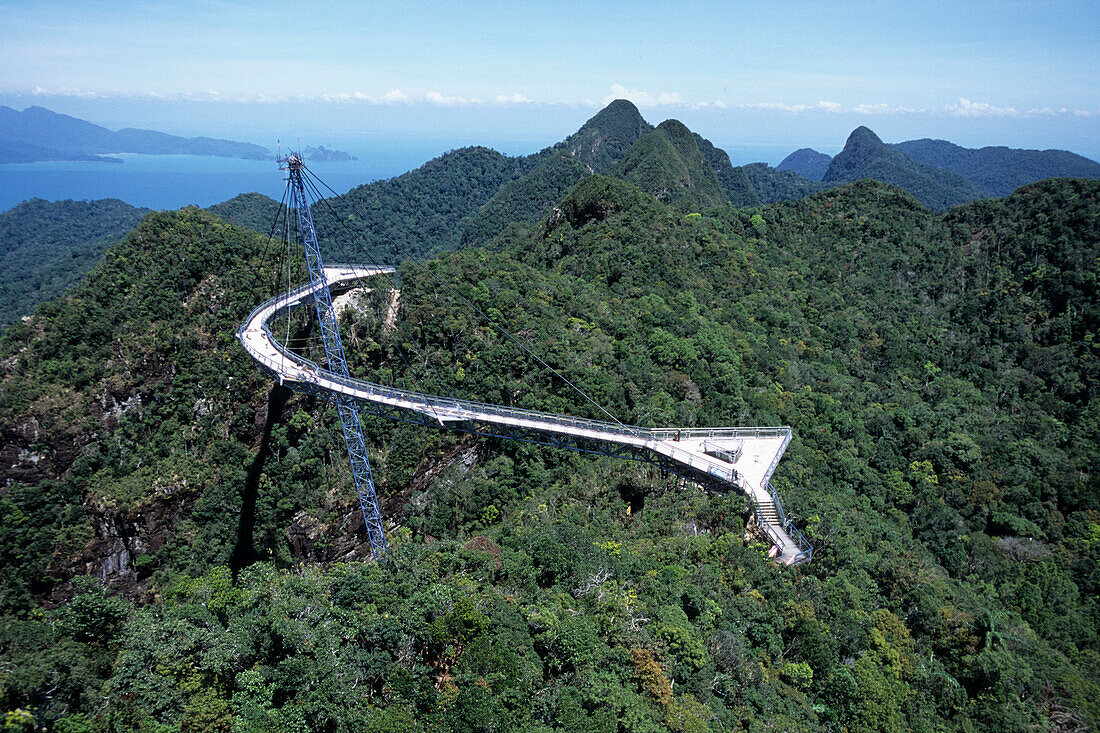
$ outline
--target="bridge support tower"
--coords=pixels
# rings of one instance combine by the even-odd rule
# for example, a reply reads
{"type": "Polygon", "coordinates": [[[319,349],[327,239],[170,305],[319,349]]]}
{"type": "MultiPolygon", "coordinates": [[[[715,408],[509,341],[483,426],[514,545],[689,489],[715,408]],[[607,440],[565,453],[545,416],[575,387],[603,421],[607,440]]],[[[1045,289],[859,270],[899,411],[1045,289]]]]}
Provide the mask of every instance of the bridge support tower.
{"type": "MultiPolygon", "coordinates": [[[[314,300],[318,322],[320,327],[328,370],[346,379],[350,376],[322,260],[302,177],[304,165],[300,157],[292,154],[280,160],[286,170],[301,233],[310,280],[314,287],[314,300]]],[[[336,395],[334,399],[341,422],[343,435],[351,467],[351,471],[373,556],[378,561],[384,559],[388,549],[371,468],[368,457],[359,412],[354,399],[345,395],[336,395]]]]}

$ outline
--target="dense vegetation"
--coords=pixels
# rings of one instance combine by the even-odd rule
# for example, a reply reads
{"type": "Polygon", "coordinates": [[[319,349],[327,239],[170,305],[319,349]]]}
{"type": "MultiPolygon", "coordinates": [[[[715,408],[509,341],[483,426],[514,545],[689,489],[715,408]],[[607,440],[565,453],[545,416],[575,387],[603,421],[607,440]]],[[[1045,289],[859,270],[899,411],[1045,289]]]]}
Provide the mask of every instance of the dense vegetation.
{"type": "MultiPolygon", "coordinates": [[[[534,225],[515,221],[490,242],[439,257],[427,264],[624,420],[644,424],[791,424],[797,436],[776,476],[786,500],[818,548],[811,565],[777,568],[745,537],[741,497],[713,497],[640,466],[371,420],[367,430],[395,553],[386,565],[368,564],[331,408],[269,386],[232,341],[232,332],[272,279],[276,254],[257,237],[194,209],[151,215],[75,289],[0,340],[1,516],[0,700],[10,728],[67,730],[624,730],[1083,730],[1097,723],[1100,521],[1096,476],[1100,230],[1100,183],[1053,181],[935,215],[899,189],[864,181],[790,203],[741,210],[669,205],[619,178],[590,175],[534,225]]],[[[377,310],[352,308],[343,323],[354,372],[393,382],[510,404],[586,414],[592,409],[532,365],[417,266],[405,265],[401,281],[402,328],[389,330],[377,310]]]]}
{"type": "Polygon", "coordinates": [[[832,158],[811,148],[801,148],[790,154],[776,166],[777,170],[794,172],[812,181],[821,181],[827,170],[832,158]]]}
{"type": "Polygon", "coordinates": [[[817,192],[839,185],[838,183],[823,183],[806,178],[792,171],[774,169],[762,163],[754,163],[740,167],[757,200],[756,205],[798,200],[817,192]]]}
{"type": "Polygon", "coordinates": [[[603,172],[620,161],[642,136],[653,129],[643,118],[635,106],[626,100],[615,100],[589,120],[575,133],[559,143],[523,160],[528,172],[503,186],[486,202],[465,226],[461,240],[464,246],[486,241],[499,234],[511,224],[529,225],[542,219],[565,194],[585,175],[603,172]]]}
{"type": "Polygon", "coordinates": [[[658,200],[674,205],[713,207],[728,201],[719,183],[717,175],[701,151],[695,136],[679,121],[667,120],[652,131],[640,137],[621,160],[608,171],[611,175],[632,183],[658,200]]]}
{"type": "Polygon", "coordinates": [[[929,208],[943,210],[955,205],[982,198],[983,194],[978,188],[961,176],[948,170],[918,163],[899,150],[885,144],[868,128],[861,126],[852,132],[843,149],[830,163],[822,179],[827,184],[852,182],[863,179],[872,179],[898,186],[906,190],[929,208]]]}
{"type": "MultiPolygon", "coordinates": [[[[420,257],[458,247],[466,221],[506,183],[528,171],[533,162],[525,158],[511,158],[484,147],[471,147],[449,152],[404,175],[358,187],[325,205],[318,205],[315,217],[318,229],[329,246],[342,250],[365,246],[380,262],[391,263],[410,255],[420,257]],[[353,229],[346,229],[340,221],[351,222],[353,229]]],[[[330,191],[320,191],[321,195],[330,195],[330,191]]]]}
{"type": "Polygon", "coordinates": [[[943,169],[962,176],[976,186],[987,196],[1006,196],[1022,185],[1053,177],[1100,178],[1100,164],[1076,154],[1062,150],[1034,150],[1014,149],[1001,146],[969,149],[941,140],[922,139],[898,143],[892,146],[919,163],[943,169]]]}
{"type": "Polygon", "coordinates": [[[80,202],[70,200],[51,202],[34,198],[0,214],[0,330],[31,313],[37,305],[60,296],[89,271],[101,258],[108,244],[115,242],[133,228],[147,211],[114,199],[80,202]]]}

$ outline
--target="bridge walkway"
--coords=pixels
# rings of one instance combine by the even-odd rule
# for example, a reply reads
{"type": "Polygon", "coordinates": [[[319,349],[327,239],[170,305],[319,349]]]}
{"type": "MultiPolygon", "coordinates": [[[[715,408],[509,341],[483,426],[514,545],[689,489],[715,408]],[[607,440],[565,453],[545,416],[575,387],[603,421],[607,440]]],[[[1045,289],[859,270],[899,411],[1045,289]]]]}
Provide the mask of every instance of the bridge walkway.
{"type": "MultiPolygon", "coordinates": [[[[363,409],[399,419],[409,419],[446,428],[539,442],[651,462],[714,490],[740,490],[751,498],[758,523],[773,543],[773,555],[779,563],[793,565],[810,560],[813,548],[787,518],[769,480],[792,437],[790,428],[682,428],[652,429],[543,412],[518,409],[403,390],[338,375],[287,349],[274,338],[268,322],[310,300],[320,284],[308,283],[260,304],[238,330],[237,336],[250,356],[267,372],[294,389],[310,392],[331,400],[336,393],[352,397],[363,409]]],[[[324,271],[330,289],[344,288],[375,275],[394,272],[393,267],[325,266],[324,271]]]]}

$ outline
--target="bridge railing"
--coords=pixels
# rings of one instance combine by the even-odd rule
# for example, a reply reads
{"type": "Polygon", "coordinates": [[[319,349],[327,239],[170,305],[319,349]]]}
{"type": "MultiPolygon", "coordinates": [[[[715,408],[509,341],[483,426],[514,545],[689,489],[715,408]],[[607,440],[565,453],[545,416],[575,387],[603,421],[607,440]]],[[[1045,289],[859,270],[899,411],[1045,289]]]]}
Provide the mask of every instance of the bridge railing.
{"type": "MultiPolygon", "coordinates": [[[[344,387],[343,393],[363,393],[394,403],[399,407],[428,415],[439,421],[496,418],[495,422],[530,423],[533,429],[545,430],[550,426],[561,428],[560,432],[607,442],[626,443],[673,458],[676,462],[729,483],[732,487],[744,490],[743,482],[735,470],[675,445],[673,439],[761,438],[782,437],[782,444],[766,471],[762,483],[774,502],[783,528],[800,548],[797,562],[809,560],[814,548],[785,515],[779,497],[768,481],[791,439],[792,432],[789,427],[764,427],[672,428],[648,429],[636,426],[445,397],[396,388],[336,374],[291,350],[276,339],[267,320],[287,308],[296,306],[316,288],[310,282],[256,306],[236,334],[244,342],[243,334],[259,320],[267,341],[279,353],[279,358],[250,349],[251,356],[274,373],[282,375],[289,361],[304,372],[303,379],[318,386],[323,382],[344,387]],[[270,315],[260,318],[267,311],[270,315]]],[[[775,540],[780,547],[785,543],[776,535],[775,540]]]]}
{"type": "MultiPolygon", "coordinates": [[[[389,399],[414,403],[443,412],[442,418],[454,417],[456,413],[471,412],[558,425],[568,427],[637,438],[642,441],[651,439],[669,440],[676,430],[652,430],[641,427],[572,416],[504,406],[470,400],[463,400],[385,386],[364,380],[343,377],[327,370],[288,348],[278,341],[265,320],[261,326],[268,340],[281,356],[325,380],[359,391],[363,391],[389,399]]],[[[312,286],[307,285],[268,301],[254,309],[245,324],[252,323],[265,309],[276,313],[309,292],[312,286]]],[[[743,428],[713,428],[706,431],[720,436],[766,434],[743,428]]],[[[277,368],[284,363],[258,353],[256,357],[267,362],[269,367],[277,368]]],[[[689,456],[691,452],[671,446],[673,450],[689,456]]],[[[242,325],[237,334],[242,334],[246,327],[242,325]]]]}
{"type": "Polygon", "coordinates": [[[791,434],[791,427],[716,427],[714,428],[660,428],[649,431],[651,435],[661,440],[674,440],[678,435],[680,439],[703,439],[742,438],[748,437],[757,438],[777,437],[791,434]]]}
{"type": "Polygon", "coordinates": [[[787,426],[786,428],[777,428],[776,430],[782,431],[783,439],[779,449],[776,452],[772,460],[766,470],[761,481],[762,486],[767,485],[770,479],[792,438],[792,430],[787,426]]]}
{"type": "MultiPolygon", "coordinates": [[[[534,429],[545,430],[552,426],[574,436],[619,443],[629,442],[640,448],[661,453],[686,466],[729,483],[734,489],[742,489],[736,471],[689,450],[673,445],[665,436],[676,431],[655,431],[636,426],[600,421],[555,413],[550,413],[445,397],[396,388],[335,374],[279,343],[266,322],[261,325],[266,337],[282,358],[277,359],[262,353],[253,353],[255,358],[277,373],[290,361],[305,372],[305,378],[312,383],[324,382],[346,388],[350,392],[364,393],[395,403],[402,407],[428,415],[442,422],[447,420],[495,418],[494,422],[506,422],[513,425],[528,423],[534,429]]],[[[738,431],[748,434],[743,428],[718,428],[718,432],[728,435],[738,431]]]]}
{"type": "MultiPolygon", "coordinates": [[[[762,485],[774,503],[780,524],[799,548],[799,552],[792,564],[797,564],[810,561],[814,548],[802,533],[786,515],[779,495],[766,478],[762,485]]],[[[758,516],[761,514],[758,506],[758,516]]]]}
{"type": "MultiPolygon", "coordinates": [[[[263,329],[270,342],[284,359],[293,363],[305,370],[313,381],[321,380],[347,388],[352,391],[362,392],[390,400],[409,403],[409,409],[415,409],[443,421],[450,419],[473,419],[479,414],[508,418],[517,421],[529,421],[535,423],[549,423],[571,428],[638,438],[641,443],[651,437],[646,429],[638,427],[571,416],[503,406],[469,400],[462,400],[386,386],[364,380],[341,376],[292,351],[277,341],[266,322],[263,329]]],[[[277,369],[286,363],[260,353],[257,358],[267,363],[269,367],[277,369]]]]}

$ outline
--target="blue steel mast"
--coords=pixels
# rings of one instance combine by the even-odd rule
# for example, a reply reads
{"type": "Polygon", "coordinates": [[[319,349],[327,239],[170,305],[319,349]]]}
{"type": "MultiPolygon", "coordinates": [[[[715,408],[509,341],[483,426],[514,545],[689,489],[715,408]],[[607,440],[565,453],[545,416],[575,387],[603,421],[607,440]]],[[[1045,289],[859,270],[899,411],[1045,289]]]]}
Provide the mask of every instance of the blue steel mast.
{"type": "MultiPolygon", "coordinates": [[[[291,154],[279,161],[285,164],[302,237],[310,280],[316,286],[314,300],[328,368],[331,372],[346,378],[350,376],[319,248],[302,178],[303,162],[299,156],[291,154]]],[[[373,556],[378,560],[383,559],[388,550],[359,413],[352,398],[334,393],[353,477],[373,556]]]]}

